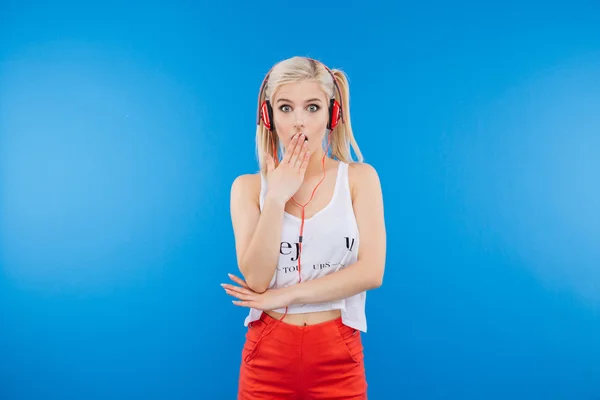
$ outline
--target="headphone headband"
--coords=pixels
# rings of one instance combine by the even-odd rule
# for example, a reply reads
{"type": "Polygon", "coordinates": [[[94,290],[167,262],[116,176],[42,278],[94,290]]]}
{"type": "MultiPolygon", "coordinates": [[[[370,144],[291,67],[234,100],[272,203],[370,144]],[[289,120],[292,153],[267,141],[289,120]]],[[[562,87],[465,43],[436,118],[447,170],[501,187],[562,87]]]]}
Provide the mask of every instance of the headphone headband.
{"type": "MultiPolygon", "coordinates": [[[[343,106],[344,106],[341,92],[336,79],[333,73],[326,65],[319,61],[308,57],[304,57],[305,59],[319,64],[323,66],[331,76],[336,90],[339,96],[339,103],[341,110],[341,117],[343,124],[345,121],[344,117],[343,106]]],[[[271,72],[275,66],[268,71],[268,72],[265,76],[260,87],[258,97],[257,116],[256,121],[257,125],[260,125],[261,105],[261,98],[264,88],[269,77],[271,72]]]]}

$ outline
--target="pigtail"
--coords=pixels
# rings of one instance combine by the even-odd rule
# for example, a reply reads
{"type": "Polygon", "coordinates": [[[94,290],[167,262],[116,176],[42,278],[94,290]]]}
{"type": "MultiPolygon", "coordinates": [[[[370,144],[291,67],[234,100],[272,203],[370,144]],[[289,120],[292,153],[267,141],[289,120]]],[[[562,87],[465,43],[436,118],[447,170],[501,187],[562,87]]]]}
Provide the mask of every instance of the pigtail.
{"type": "Polygon", "coordinates": [[[336,98],[342,105],[343,120],[338,121],[338,123],[331,133],[331,144],[330,142],[331,156],[334,158],[347,163],[358,162],[363,162],[363,157],[357,142],[353,134],[351,122],[349,86],[347,77],[345,73],[338,69],[333,69],[332,72],[337,82],[340,92],[339,94],[334,86],[334,91],[336,98]],[[352,156],[352,150],[355,152],[356,160],[352,156]],[[341,103],[339,98],[341,94],[341,103]]]}

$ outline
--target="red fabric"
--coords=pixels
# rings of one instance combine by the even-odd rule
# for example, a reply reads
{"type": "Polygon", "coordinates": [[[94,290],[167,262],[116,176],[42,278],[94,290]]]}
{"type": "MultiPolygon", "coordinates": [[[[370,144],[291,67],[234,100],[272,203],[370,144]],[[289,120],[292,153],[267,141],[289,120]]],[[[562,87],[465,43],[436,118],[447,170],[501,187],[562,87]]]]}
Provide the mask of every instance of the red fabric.
{"type": "Polygon", "coordinates": [[[297,326],[281,322],[263,313],[260,319],[251,323],[248,329],[242,355],[239,380],[238,400],[299,399],[322,399],[367,400],[367,385],[365,373],[363,349],[360,332],[343,324],[341,318],[319,324],[306,326],[297,326]]]}

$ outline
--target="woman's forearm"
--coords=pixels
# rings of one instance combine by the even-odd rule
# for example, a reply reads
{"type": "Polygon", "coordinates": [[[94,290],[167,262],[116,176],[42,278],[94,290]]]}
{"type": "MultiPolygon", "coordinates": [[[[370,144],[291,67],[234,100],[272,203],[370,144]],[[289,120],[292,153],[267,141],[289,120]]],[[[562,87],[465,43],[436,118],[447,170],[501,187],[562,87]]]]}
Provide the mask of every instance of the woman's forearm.
{"type": "Polygon", "coordinates": [[[266,196],[261,214],[251,240],[241,260],[239,267],[249,287],[253,290],[260,293],[265,291],[268,287],[276,270],[280,251],[280,244],[284,212],[285,202],[274,197],[266,196]]]}
{"type": "Polygon", "coordinates": [[[287,291],[286,295],[289,299],[290,305],[295,304],[312,304],[340,300],[357,294],[362,292],[380,287],[383,279],[383,268],[376,265],[370,265],[366,264],[366,260],[360,260],[341,270],[313,280],[305,281],[280,290],[287,291]]]}

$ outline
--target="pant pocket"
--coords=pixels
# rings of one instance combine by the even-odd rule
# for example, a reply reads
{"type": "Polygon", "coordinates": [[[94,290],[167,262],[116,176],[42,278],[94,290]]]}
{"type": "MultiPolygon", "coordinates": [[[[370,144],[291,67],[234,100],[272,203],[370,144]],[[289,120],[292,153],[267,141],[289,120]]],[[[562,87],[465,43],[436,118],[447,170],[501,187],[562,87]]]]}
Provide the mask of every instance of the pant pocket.
{"type": "Polygon", "coordinates": [[[247,331],[245,337],[245,342],[243,347],[242,356],[245,363],[250,363],[255,357],[258,351],[263,337],[266,329],[268,325],[262,320],[258,320],[250,323],[247,331]]]}
{"type": "Polygon", "coordinates": [[[361,363],[364,359],[362,340],[361,335],[359,331],[351,327],[344,325],[338,326],[339,337],[341,342],[340,345],[343,346],[348,356],[350,361],[357,363],[361,363]]]}

